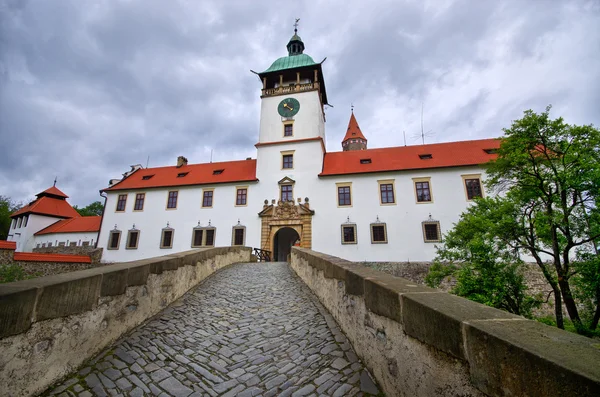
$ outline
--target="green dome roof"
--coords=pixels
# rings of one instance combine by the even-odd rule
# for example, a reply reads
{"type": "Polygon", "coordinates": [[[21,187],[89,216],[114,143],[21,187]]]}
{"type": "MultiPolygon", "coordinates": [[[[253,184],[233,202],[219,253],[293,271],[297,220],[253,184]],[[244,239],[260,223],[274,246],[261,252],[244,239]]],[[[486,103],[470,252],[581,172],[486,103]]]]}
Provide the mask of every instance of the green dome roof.
{"type": "Polygon", "coordinates": [[[266,70],[263,73],[273,72],[287,69],[301,67],[305,66],[316,65],[314,61],[309,55],[305,54],[297,54],[299,55],[294,55],[282,57],[278,59],[266,70]]]}

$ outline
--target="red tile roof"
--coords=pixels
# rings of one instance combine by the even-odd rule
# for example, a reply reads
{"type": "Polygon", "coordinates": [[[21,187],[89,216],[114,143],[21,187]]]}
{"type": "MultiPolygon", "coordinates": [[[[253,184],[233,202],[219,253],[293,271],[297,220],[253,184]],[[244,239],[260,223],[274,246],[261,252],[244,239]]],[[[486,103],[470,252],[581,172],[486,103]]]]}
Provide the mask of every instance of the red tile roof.
{"type": "Polygon", "coordinates": [[[345,136],[342,142],[344,142],[349,139],[362,139],[366,141],[368,141],[367,140],[362,133],[356,119],[353,112],[352,112],[349,122],[347,131],[345,136]]]}
{"type": "Polygon", "coordinates": [[[7,249],[16,250],[16,242],[12,241],[10,241],[0,240],[0,249],[7,249]]]}
{"type": "Polygon", "coordinates": [[[101,216],[86,216],[84,217],[79,217],[61,220],[35,233],[35,235],[42,235],[54,233],[66,233],[89,232],[97,232],[100,228],[101,216]]]}
{"type": "Polygon", "coordinates": [[[496,158],[497,154],[489,154],[484,150],[500,148],[500,139],[484,139],[480,140],[464,141],[444,143],[373,149],[359,151],[329,152],[325,154],[323,170],[319,176],[325,176],[394,171],[424,169],[473,165],[478,165],[486,163],[496,158]],[[422,155],[431,155],[430,159],[421,159],[422,155]]]}
{"type": "Polygon", "coordinates": [[[179,168],[175,166],[140,169],[130,175],[111,187],[105,189],[102,191],[113,191],[133,189],[194,185],[217,184],[223,183],[256,181],[256,159],[234,161],[185,165],[179,168]],[[218,175],[213,172],[218,170],[223,170],[218,175]],[[185,176],[179,177],[177,175],[187,173],[185,176]],[[145,177],[150,177],[149,179],[142,179],[145,177]]]}
{"type": "Polygon", "coordinates": [[[38,253],[18,252],[14,252],[14,260],[17,261],[49,262],[77,263],[91,263],[91,260],[89,256],[81,255],[54,254],[48,253],[38,253]]]}
{"type": "Polygon", "coordinates": [[[14,218],[17,216],[30,213],[35,214],[47,215],[60,218],[71,218],[80,216],[78,212],[63,198],[61,199],[48,196],[42,196],[10,215],[14,218]]]}
{"type": "Polygon", "coordinates": [[[39,196],[50,195],[64,198],[68,198],[68,196],[64,193],[54,186],[51,187],[42,192],[37,194],[38,198],[39,196]]]}

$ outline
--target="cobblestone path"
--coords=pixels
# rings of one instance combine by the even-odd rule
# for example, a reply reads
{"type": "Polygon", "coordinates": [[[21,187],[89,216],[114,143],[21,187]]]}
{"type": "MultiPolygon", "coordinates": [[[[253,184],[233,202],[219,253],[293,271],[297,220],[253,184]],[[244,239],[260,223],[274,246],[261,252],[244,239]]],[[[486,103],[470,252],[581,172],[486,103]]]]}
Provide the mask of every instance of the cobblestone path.
{"type": "Polygon", "coordinates": [[[377,388],[339,327],[310,291],[285,263],[253,263],[232,265],[215,274],[154,318],[131,333],[91,361],[69,379],[44,395],[64,396],[276,396],[359,396],[379,393],[377,388]]]}

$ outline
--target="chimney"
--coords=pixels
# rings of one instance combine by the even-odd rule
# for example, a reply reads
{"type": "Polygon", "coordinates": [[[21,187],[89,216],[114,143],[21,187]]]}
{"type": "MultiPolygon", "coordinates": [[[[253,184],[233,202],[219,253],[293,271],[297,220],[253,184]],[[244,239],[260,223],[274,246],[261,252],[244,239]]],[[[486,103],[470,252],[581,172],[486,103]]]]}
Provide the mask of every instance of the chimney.
{"type": "Polygon", "coordinates": [[[178,156],[177,161],[177,168],[179,168],[183,166],[188,164],[188,159],[183,156],[178,156]]]}

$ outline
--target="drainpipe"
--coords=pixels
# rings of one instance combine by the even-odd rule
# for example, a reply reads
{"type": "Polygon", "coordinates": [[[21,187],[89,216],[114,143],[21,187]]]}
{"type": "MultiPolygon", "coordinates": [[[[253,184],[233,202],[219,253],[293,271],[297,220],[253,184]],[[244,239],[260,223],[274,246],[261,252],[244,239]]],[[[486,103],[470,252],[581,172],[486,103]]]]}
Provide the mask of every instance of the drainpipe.
{"type": "Polygon", "coordinates": [[[100,237],[103,220],[103,219],[106,209],[107,195],[103,195],[103,191],[101,190],[99,190],[99,192],[100,196],[104,198],[104,205],[102,214],[101,219],[100,227],[98,232],[98,236],[95,243],[94,248],[98,248],[98,242],[100,237]]]}

